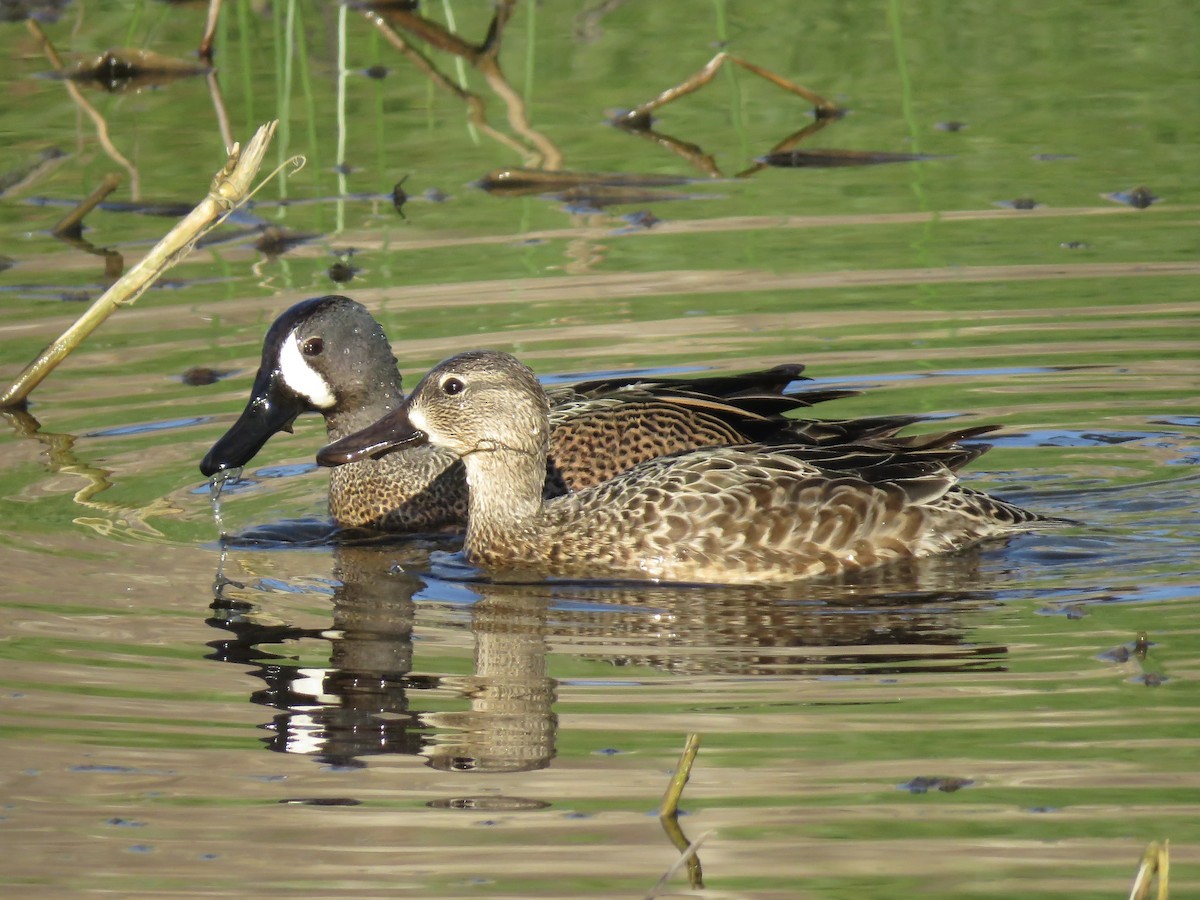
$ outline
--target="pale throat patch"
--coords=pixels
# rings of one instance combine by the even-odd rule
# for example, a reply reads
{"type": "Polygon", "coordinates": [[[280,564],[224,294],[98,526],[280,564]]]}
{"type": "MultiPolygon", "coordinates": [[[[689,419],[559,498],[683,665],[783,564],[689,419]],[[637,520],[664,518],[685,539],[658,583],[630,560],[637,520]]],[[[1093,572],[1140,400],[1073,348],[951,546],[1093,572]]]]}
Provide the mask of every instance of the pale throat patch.
{"type": "Polygon", "coordinates": [[[410,408],[408,416],[409,421],[412,426],[428,435],[429,434],[426,417],[420,409],[410,408]]]}
{"type": "Polygon", "coordinates": [[[283,383],[297,394],[305,398],[317,409],[330,409],[335,405],[336,399],[324,377],[312,367],[304,357],[300,349],[297,333],[294,329],[282,342],[279,364],[279,370],[283,383]]]}

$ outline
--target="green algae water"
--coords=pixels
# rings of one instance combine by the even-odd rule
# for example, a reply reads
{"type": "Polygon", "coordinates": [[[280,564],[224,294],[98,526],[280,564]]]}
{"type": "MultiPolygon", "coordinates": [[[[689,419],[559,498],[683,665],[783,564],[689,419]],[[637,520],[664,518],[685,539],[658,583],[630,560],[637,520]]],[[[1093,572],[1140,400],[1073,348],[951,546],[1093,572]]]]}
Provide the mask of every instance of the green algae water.
{"type": "MultiPolygon", "coordinates": [[[[647,895],[680,853],[654,814],[688,733],[703,737],[679,822],[712,897],[1125,897],[1145,844],[1170,839],[1174,897],[1197,893],[1200,564],[1196,183],[1200,19],[1190,4],[788,4],[517,4],[501,33],[496,70],[477,67],[493,7],[455,1],[390,15],[388,27],[438,69],[433,77],[364,12],[318,2],[226,5],[216,35],[216,84],[196,76],[112,91],[63,81],[23,22],[0,23],[9,52],[0,62],[0,376],[7,382],[110,284],[113,252],[129,266],[201,196],[224,159],[223,117],[234,140],[279,117],[271,166],[303,153],[305,169],[269,184],[136,304],[117,313],[35,391],[28,412],[7,414],[0,457],[0,753],[1,884],[6,895],[256,896],[277,889],[330,897],[626,897],[647,895]],[[197,462],[243,408],[267,325],[296,300],[337,291],[367,304],[388,331],[409,387],[438,359],[475,346],[513,351],[550,383],[614,372],[696,374],[802,361],[817,385],[863,391],[815,410],[828,416],[922,413],[930,430],[994,422],[1004,427],[964,483],[1079,524],[839,582],[770,589],[487,583],[443,539],[335,540],[313,456],[325,434],[314,416],[272,440],[221,498],[222,540],[197,462]],[[743,172],[813,120],[810,103],[732,63],[704,87],[654,112],[653,137],[608,126],[613,110],[634,108],[699,72],[721,48],[844,108],[797,149],[929,156],[920,162],[743,172]],[[685,180],[618,198],[489,194],[475,185],[491,172],[543,167],[685,180]],[[111,170],[123,181],[72,244],[49,229],[111,170]],[[440,30],[460,37],[459,58],[424,41],[440,30]]],[[[189,6],[103,2],[41,15],[41,28],[67,63],[126,46],[193,62],[205,12],[189,6]]],[[[691,891],[685,867],[658,894],[691,891]]]]}

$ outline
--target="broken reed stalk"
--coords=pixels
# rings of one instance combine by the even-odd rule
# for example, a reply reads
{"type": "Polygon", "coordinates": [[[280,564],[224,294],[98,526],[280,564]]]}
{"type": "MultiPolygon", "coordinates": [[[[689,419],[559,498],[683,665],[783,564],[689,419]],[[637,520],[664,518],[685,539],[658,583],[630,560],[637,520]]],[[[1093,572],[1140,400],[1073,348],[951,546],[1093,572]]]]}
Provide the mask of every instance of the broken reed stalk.
{"type": "Polygon", "coordinates": [[[202,38],[197,51],[199,57],[203,62],[211,63],[213,56],[213,45],[215,32],[219,19],[222,4],[222,0],[210,0],[207,13],[205,27],[202,38]]]}
{"type": "Polygon", "coordinates": [[[1128,900],[1147,900],[1154,878],[1157,874],[1158,882],[1157,900],[1169,900],[1169,840],[1151,842],[1145,849],[1128,900]]]}
{"type": "Polygon", "coordinates": [[[687,737],[684,750],[666,791],[659,809],[659,819],[677,816],[679,800],[688,781],[700,744],[700,735],[691,732],[687,737]]]}
{"type": "Polygon", "coordinates": [[[112,172],[105,176],[100,185],[52,228],[50,233],[56,237],[69,236],[78,236],[81,232],[82,221],[86,216],[120,185],[120,177],[112,172]]]}
{"type": "Polygon", "coordinates": [[[0,397],[0,409],[21,405],[37,385],[119,306],[132,304],[169,268],[186,256],[199,238],[216,226],[224,217],[247,198],[278,123],[273,121],[260,127],[244,149],[235,144],[224,167],[214,178],[208,194],[198,205],[149,251],[145,257],[114,284],[58,338],[44,349],[22,372],[15,382],[0,397]]]}

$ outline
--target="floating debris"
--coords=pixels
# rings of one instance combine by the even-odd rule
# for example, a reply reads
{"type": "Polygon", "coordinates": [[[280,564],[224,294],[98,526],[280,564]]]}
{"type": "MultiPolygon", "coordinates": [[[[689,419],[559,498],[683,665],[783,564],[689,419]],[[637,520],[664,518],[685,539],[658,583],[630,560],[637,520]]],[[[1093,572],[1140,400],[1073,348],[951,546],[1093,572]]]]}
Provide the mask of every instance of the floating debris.
{"type": "Polygon", "coordinates": [[[1102,193],[1100,196],[1111,201],[1130,206],[1139,209],[1144,209],[1161,200],[1143,185],[1128,191],[1109,193],[1102,193]]]}
{"type": "Polygon", "coordinates": [[[410,177],[406,175],[397,182],[393,187],[391,195],[393,206],[402,219],[407,219],[403,211],[403,207],[409,198],[403,187],[404,182],[410,177]]]}
{"type": "Polygon", "coordinates": [[[328,277],[337,284],[345,284],[353,279],[360,270],[349,262],[356,251],[352,248],[341,251],[335,251],[338,260],[331,264],[327,272],[328,277]]]}
{"type": "Polygon", "coordinates": [[[234,373],[230,370],[220,370],[205,366],[195,366],[186,370],[180,377],[183,384],[191,386],[202,386],[214,384],[234,373]]]}
{"type": "Polygon", "coordinates": [[[935,123],[934,128],[939,131],[953,133],[959,132],[965,130],[969,127],[967,123],[955,120],[948,120],[935,123]]]}
{"type": "Polygon", "coordinates": [[[57,22],[70,0],[4,0],[0,5],[0,22],[19,22],[29,19],[49,23],[57,22]]]}
{"type": "Polygon", "coordinates": [[[1064,249],[1073,250],[1088,249],[1089,247],[1088,243],[1077,241],[1064,241],[1066,242],[1061,242],[1059,246],[1064,249]]]}
{"type": "Polygon", "coordinates": [[[552,805],[547,801],[513,796],[489,795],[487,796],[460,796],[434,799],[426,802],[425,807],[436,809],[478,811],[517,811],[546,809],[552,805]]]}
{"type": "Polygon", "coordinates": [[[197,63],[165,56],[148,50],[136,49],[107,50],[98,56],[88,60],[82,60],[71,69],[64,73],[64,77],[77,82],[94,82],[105,90],[114,93],[163,85],[181,78],[208,74],[212,68],[197,63]]]}
{"type": "Polygon", "coordinates": [[[932,776],[919,776],[897,786],[901,789],[916,794],[923,794],[935,789],[942,792],[951,793],[974,784],[973,779],[954,777],[932,776]]]}
{"type": "Polygon", "coordinates": [[[281,256],[293,248],[312,239],[313,235],[290,231],[278,226],[269,226],[262,231],[259,238],[254,245],[255,249],[264,254],[271,257],[281,256]]]}
{"type": "Polygon", "coordinates": [[[642,229],[649,229],[663,221],[648,210],[643,210],[625,215],[621,218],[632,226],[642,229]]]}
{"type": "Polygon", "coordinates": [[[645,175],[633,173],[587,173],[564,171],[547,171],[522,168],[508,168],[490,172],[473,185],[491,194],[503,196],[521,196],[533,194],[563,194],[570,190],[586,190],[596,194],[600,189],[661,187],[692,183],[696,180],[685,176],[645,175]]]}
{"type": "Polygon", "coordinates": [[[438,188],[432,187],[425,190],[421,196],[427,201],[433,203],[440,203],[447,202],[451,197],[438,188]]]}
{"type": "Polygon", "coordinates": [[[629,187],[593,185],[559,192],[550,192],[537,195],[544,199],[562,201],[570,212],[581,214],[601,212],[607,207],[619,205],[644,204],[669,201],[713,199],[715,195],[695,194],[688,194],[629,187]]]}
{"type": "MultiPolygon", "coordinates": [[[[100,203],[96,208],[104,212],[135,214],[173,218],[181,218],[191,212],[193,208],[192,204],[161,202],[106,201],[100,203]]],[[[27,198],[24,202],[32,206],[43,207],[60,207],[75,206],[74,201],[57,198],[36,196],[27,198]]],[[[237,216],[236,212],[231,218],[245,219],[245,216],[237,216]]]]}
{"type": "Polygon", "coordinates": [[[1038,208],[1043,205],[1034,199],[1029,197],[1007,200],[995,201],[994,205],[1000,207],[1018,210],[1030,210],[1038,208]]]}
{"type": "Polygon", "coordinates": [[[1045,161],[1049,162],[1058,161],[1067,161],[1074,160],[1078,158],[1075,154],[1045,153],[1032,154],[1032,159],[1036,161],[1045,161]]]}
{"type": "Polygon", "coordinates": [[[1139,631],[1134,643],[1133,649],[1139,658],[1144,660],[1152,644],[1148,639],[1148,634],[1144,631],[1139,631]]]}
{"type": "Polygon", "coordinates": [[[791,150],[772,153],[757,160],[771,167],[790,168],[826,168],[868,166],[892,163],[928,161],[949,158],[943,155],[908,153],[898,153],[829,149],[816,149],[812,150],[791,150]]]}
{"type": "Polygon", "coordinates": [[[389,69],[385,66],[381,65],[373,65],[362,71],[366,77],[377,80],[381,80],[387,77],[389,73],[389,69]]]}
{"type": "Polygon", "coordinates": [[[1128,645],[1121,644],[1109,649],[1099,654],[1098,658],[1104,661],[1112,662],[1122,664],[1129,662],[1133,655],[1128,645]]]}

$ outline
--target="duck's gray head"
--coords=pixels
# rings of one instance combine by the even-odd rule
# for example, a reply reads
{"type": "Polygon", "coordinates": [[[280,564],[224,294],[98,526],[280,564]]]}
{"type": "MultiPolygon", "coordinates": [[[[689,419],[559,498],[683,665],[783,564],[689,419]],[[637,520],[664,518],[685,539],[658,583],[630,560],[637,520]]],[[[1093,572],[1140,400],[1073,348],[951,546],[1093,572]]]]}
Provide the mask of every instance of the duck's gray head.
{"type": "Polygon", "coordinates": [[[446,449],[459,456],[505,449],[530,454],[545,453],[548,439],[548,398],[531,370],[510,354],[487,350],[467,352],[444,361],[430,371],[403,404],[373,425],[323,448],[317,455],[319,464],[333,466],[381,455],[398,447],[429,443],[446,449]]]}
{"type": "Polygon", "coordinates": [[[248,403],[238,420],[207,454],[199,468],[207,477],[225,469],[242,466],[252,459],[273,434],[290,428],[296,417],[305,412],[320,412],[328,417],[390,398],[393,404],[399,400],[400,385],[394,358],[386,334],[364,306],[344,296],[332,295],[299,302],[278,317],[265,335],[261,360],[248,403]]]}

